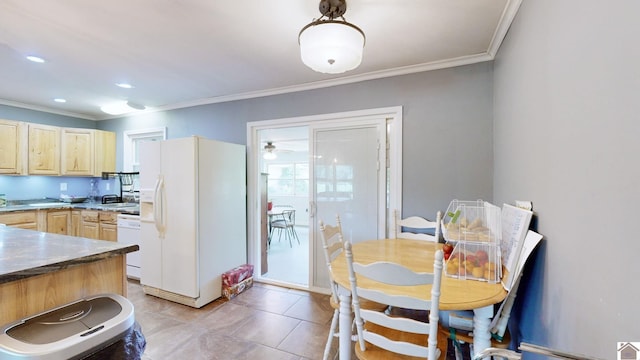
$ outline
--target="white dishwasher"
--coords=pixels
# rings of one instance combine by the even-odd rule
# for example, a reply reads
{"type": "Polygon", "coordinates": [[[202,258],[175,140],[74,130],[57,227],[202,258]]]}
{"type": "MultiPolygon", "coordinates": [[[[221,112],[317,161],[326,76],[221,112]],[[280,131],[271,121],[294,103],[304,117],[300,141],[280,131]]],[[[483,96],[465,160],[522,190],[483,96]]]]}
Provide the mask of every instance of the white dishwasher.
{"type": "MultiPolygon", "coordinates": [[[[140,246],[140,215],[119,214],[117,221],[117,236],[118,242],[128,245],[136,245],[140,246]]],[[[127,277],[136,279],[140,279],[140,272],[141,258],[140,253],[142,249],[137,251],[126,254],[127,264],[127,277]]]]}

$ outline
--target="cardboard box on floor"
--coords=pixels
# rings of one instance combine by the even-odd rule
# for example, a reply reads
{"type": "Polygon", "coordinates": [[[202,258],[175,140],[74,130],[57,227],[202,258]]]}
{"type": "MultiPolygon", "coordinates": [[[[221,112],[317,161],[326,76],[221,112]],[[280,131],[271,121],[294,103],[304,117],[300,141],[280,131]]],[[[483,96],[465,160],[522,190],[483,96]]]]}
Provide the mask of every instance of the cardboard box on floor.
{"type": "Polygon", "coordinates": [[[253,285],[253,265],[248,264],[244,264],[228,271],[222,274],[222,294],[229,300],[235,297],[253,285]]]}

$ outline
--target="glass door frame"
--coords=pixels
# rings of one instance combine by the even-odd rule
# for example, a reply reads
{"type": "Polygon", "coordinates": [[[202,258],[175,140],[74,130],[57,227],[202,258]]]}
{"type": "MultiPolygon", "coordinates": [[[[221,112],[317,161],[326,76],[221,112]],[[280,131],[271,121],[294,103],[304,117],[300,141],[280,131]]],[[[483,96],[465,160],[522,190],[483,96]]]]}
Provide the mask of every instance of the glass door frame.
{"type": "MultiPolygon", "coordinates": [[[[387,155],[387,164],[381,164],[381,170],[386,169],[389,183],[385,194],[387,223],[389,223],[389,216],[393,209],[401,209],[402,203],[402,106],[391,107],[325,114],[298,117],[247,122],[247,251],[248,263],[254,264],[258,269],[261,261],[260,246],[260,214],[259,179],[261,171],[260,164],[261,149],[260,145],[259,131],[266,129],[317,125],[328,126],[335,125],[337,129],[343,127],[345,123],[355,124],[359,123],[370,124],[372,118],[385,119],[388,128],[384,144],[387,155]]],[[[314,238],[311,224],[310,223],[309,246],[310,251],[309,262],[309,287],[300,289],[323,293],[328,293],[329,289],[313,286],[312,280],[314,275],[315,264],[311,253],[315,248],[315,242],[320,240],[314,238]]],[[[254,274],[256,280],[268,283],[279,284],[269,279],[261,278],[259,271],[254,274]]],[[[286,284],[294,289],[295,285],[286,284]]]]}

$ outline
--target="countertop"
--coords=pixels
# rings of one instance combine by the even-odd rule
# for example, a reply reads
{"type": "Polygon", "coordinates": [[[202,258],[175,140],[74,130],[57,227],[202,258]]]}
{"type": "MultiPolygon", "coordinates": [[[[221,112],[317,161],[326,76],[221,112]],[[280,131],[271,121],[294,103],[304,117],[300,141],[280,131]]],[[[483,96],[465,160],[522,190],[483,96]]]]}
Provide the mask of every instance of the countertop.
{"type": "Polygon", "coordinates": [[[135,203],[117,203],[105,204],[88,202],[78,203],[68,203],[52,201],[45,199],[41,200],[35,200],[18,203],[18,204],[11,202],[6,206],[0,208],[0,213],[4,212],[36,210],[65,209],[83,209],[119,212],[133,214],[139,214],[139,204],[135,203]]]}
{"type": "Polygon", "coordinates": [[[40,232],[31,230],[27,230],[0,225],[0,284],[57,271],[73,266],[100,260],[140,250],[138,245],[130,245],[114,242],[40,232]]]}

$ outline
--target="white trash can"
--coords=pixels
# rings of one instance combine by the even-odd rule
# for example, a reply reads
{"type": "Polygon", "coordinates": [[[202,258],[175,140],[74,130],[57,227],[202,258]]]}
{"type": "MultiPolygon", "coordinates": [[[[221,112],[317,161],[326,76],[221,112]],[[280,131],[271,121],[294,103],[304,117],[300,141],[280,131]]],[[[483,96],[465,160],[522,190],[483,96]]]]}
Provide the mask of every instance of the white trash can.
{"type": "Polygon", "coordinates": [[[87,298],[25,318],[3,326],[0,335],[0,359],[14,359],[53,360],[80,359],[110,345],[117,341],[133,326],[135,321],[133,304],[127,299],[117,294],[104,294],[87,298]]]}

